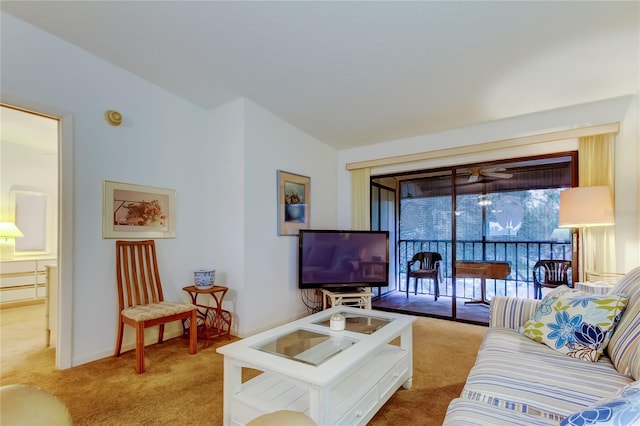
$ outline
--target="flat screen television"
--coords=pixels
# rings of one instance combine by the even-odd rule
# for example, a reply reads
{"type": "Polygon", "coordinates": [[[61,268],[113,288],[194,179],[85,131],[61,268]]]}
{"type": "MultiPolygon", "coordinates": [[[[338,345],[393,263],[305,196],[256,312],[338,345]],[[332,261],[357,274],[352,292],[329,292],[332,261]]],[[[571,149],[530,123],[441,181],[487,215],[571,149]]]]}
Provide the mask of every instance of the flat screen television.
{"type": "Polygon", "coordinates": [[[298,280],[300,289],[319,288],[324,288],[336,290],[360,287],[388,286],[389,256],[389,231],[322,230],[313,230],[305,229],[299,231],[298,258],[298,280]]]}

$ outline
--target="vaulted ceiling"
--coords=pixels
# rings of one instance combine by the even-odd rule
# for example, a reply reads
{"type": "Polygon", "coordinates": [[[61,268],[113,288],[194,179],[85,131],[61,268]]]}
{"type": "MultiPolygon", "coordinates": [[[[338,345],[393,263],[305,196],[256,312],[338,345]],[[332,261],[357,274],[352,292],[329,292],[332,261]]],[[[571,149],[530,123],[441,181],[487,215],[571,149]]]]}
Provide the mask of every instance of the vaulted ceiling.
{"type": "Polygon", "coordinates": [[[588,1],[412,1],[355,1],[223,2],[211,1],[1,1],[1,10],[44,30],[209,110],[239,98],[247,98],[316,138],[340,149],[452,129],[494,120],[638,93],[640,88],[640,2],[588,1]]]}

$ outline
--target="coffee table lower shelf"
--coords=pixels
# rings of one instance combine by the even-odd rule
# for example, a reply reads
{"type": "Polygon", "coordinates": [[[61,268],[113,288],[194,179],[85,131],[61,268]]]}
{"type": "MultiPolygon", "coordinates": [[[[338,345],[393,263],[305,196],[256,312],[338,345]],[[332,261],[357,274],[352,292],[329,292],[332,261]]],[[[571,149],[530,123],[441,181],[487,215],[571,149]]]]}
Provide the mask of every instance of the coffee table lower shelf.
{"type": "Polygon", "coordinates": [[[311,403],[320,405],[320,399],[325,400],[329,420],[326,424],[339,425],[365,425],[400,386],[411,387],[410,366],[410,357],[408,351],[394,345],[387,345],[347,375],[322,388],[270,372],[265,372],[242,384],[240,391],[232,396],[232,425],[243,425],[259,415],[283,409],[298,411],[308,414],[311,403]]]}

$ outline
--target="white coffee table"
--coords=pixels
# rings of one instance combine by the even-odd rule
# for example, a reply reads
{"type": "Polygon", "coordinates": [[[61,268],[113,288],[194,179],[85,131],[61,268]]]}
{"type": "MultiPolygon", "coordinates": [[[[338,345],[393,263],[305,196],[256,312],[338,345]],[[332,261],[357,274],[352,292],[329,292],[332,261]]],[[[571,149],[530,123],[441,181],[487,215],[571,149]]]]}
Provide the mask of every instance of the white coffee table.
{"type": "Polygon", "coordinates": [[[412,378],[412,324],[416,318],[411,316],[342,306],[332,308],[219,348],[218,352],[224,355],[224,425],[243,425],[259,415],[285,409],[303,412],[318,425],[365,425],[400,386],[410,388],[412,378]],[[343,331],[332,331],[329,326],[330,314],[341,312],[347,315],[347,329],[343,331]],[[242,384],[242,368],[252,368],[264,372],[242,384]]]}

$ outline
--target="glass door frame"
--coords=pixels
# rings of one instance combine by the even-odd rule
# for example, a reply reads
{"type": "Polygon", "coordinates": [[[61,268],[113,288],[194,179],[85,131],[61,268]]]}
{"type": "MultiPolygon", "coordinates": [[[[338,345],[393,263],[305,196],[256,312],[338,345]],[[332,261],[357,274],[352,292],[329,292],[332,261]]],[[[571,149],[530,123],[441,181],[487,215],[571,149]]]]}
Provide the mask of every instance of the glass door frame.
{"type": "MultiPolygon", "coordinates": [[[[400,263],[401,254],[400,240],[401,200],[400,194],[401,182],[426,173],[445,172],[450,172],[451,222],[451,271],[450,275],[451,285],[451,319],[459,321],[457,305],[458,294],[455,261],[461,255],[457,246],[457,233],[459,225],[456,216],[456,212],[458,208],[458,189],[455,184],[461,176],[468,175],[470,169],[480,167],[484,168],[499,167],[517,163],[539,162],[543,164],[556,162],[556,158],[571,164],[571,186],[575,186],[577,178],[577,152],[571,151],[538,156],[505,159],[488,162],[466,164],[400,173],[382,176],[371,176],[371,187],[383,185],[375,182],[385,178],[394,178],[396,182],[396,214],[395,227],[398,238],[392,242],[396,246],[395,267],[395,276],[389,278],[394,281],[395,290],[400,291],[402,269],[400,263]]],[[[482,248],[483,252],[487,250],[486,244],[487,240],[487,230],[482,228],[482,248]]],[[[483,225],[486,229],[486,208],[483,208],[483,225]]],[[[488,192],[487,187],[483,186],[482,193],[486,196],[488,192]]],[[[497,192],[509,192],[502,189],[497,192]]],[[[372,196],[372,209],[374,208],[373,203],[374,198],[372,196]]],[[[433,315],[439,317],[442,315],[433,315]]]]}

